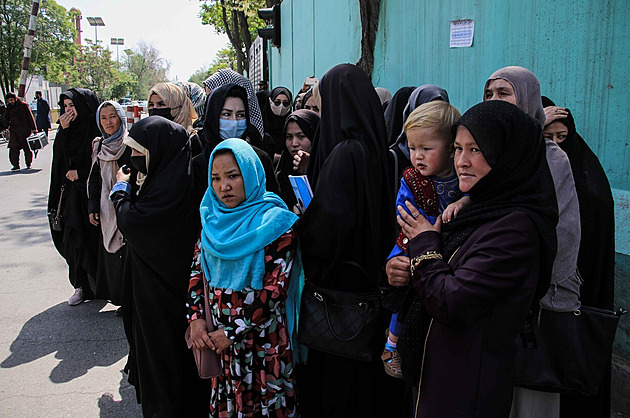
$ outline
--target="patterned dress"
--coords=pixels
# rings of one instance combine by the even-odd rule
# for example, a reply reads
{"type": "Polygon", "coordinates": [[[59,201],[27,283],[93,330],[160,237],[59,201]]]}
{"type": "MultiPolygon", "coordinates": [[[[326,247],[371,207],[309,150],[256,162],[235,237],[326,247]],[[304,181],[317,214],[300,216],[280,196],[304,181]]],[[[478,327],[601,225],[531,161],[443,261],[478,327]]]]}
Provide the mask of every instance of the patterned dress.
{"type": "MultiPolygon", "coordinates": [[[[293,417],[296,413],[296,393],[294,385],[294,368],[288,330],[286,326],[285,299],[297,244],[297,235],[291,229],[265,248],[265,270],[262,290],[257,290],[247,287],[240,291],[209,287],[209,293],[212,318],[215,326],[223,328],[226,335],[234,343],[220,355],[224,374],[212,380],[210,411],[211,417],[293,417]]],[[[203,281],[205,277],[201,267],[200,246],[198,241],[195,251],[188,295],[188,321],[204,318],[203,281]]]]}

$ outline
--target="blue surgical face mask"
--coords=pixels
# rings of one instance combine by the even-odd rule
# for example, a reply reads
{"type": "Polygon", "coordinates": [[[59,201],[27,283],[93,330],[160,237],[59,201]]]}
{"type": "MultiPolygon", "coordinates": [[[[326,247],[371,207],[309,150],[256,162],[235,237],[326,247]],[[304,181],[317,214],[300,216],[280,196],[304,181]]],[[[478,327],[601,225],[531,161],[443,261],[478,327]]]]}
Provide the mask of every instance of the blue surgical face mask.
{"type": "Polygon", "coordinates": [[[231,138],[241,138],[247,127],[247,123],[246,119],[238,120],[231,120],[219,119],[220,125],[220,135],[223,140],[231,138]]]}

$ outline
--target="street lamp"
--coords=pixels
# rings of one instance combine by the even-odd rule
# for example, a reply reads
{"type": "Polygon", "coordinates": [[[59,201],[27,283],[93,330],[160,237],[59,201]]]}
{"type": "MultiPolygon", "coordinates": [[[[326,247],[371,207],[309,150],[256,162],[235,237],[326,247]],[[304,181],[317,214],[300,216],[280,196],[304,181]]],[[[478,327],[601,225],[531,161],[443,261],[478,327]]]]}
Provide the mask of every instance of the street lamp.
{"type": "Polygon", "coordinates": [[[90,25],[95,27],[95,45],[97,45],[98,44],[97,29],[99,26],[105,26],[104,22],[102,18],[103,17],[87,17],[87,19],[90,25]]]}
{"type": "Polygon", "coordinates": [[[124,45],[124,38],[111,38],[111,45],[116,45],[117,47],[117,59],[118,65],[120,65],[119,60],[119,45],[124,45]]]}

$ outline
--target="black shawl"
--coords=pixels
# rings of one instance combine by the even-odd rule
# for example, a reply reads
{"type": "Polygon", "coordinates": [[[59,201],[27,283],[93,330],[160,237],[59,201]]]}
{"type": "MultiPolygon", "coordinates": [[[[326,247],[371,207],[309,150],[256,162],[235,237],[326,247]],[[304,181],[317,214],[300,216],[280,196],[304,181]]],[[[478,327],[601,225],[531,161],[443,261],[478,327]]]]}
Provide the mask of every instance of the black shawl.
{"type": "Polygon", "coordinates": [[[319,86],[322,103],[321,121],[313,141],[308,170],[308,176],[314,191],[314,197],[299,223],[301,244],[306,277],[328,287],[350,291],[363,291],[374,290],[378,283],[378,276],[394,240],[394,225],[393,206],[388,198],[392,194],[391,183],[385,180],[387,167],[385,138],[386,132],[381,103],[367,75],[359,67],[349,64],[341,64],[332,68],[322,77],[319,86]],[[367,279],[351,269],[349,274],[343,273],[348,261],[359,264],[367,273],[367,279]]]}
{"type": "MultiPolygon", "coordinates": [[[[477,227],[486,222],[500,218],[514,211],[525,212],[535,225],[540,235],[542,244],[541,277],[537,292],[536,301],[547,291],[549,285],[551,270],[557,247],[555,229],[558,218],[556,197],[553,182],[546,159],[545,142],[538,122],[512,104],[502,101],[487,101],[474,106],[464,114],[454,129],[461,125],[469,130],[492,169],[489,173],[478,181],[469,192],[473,204],[464,210],[452,221],[444,226],[444,255],[447,260],[477,227]]],[[[455,161],[457,169],[457,155],[455,161]]]]}
{"type": "MultiPolygon", "coordinates": [[[[566,126],[568,130],[567,138],[558,145],[567,155],[570,162],[579,203],[581,231],[580,249],[577,262],[579,271],[584,281],[581,288],[580,297],[582,304],[605,309],[613,309],[614,279],[615,238],[614,213],[614,203],[609,182],[605,173],[597,157],[589,147],[585,140],[577,133],[574,119],[571,113],[567,108],[568,114],[567,118],[557,120],[566,126]]],[[[544,107],[556,105],[544,95],[542,99],[544,107]]]]}
{"type": "Polygon", "coordinates": [[[411,86],[399,88],[390,101],[384,114],[387,132],[387,141],[388,145],[393,145],[396,141],[403,128],[403,111],[412,92],[414,91],[415,87],[411,86]]]}
{"type": "MultiPolygon", "coordinates": [[[[280,195],[289,208],[293,207],[297,201],[288,177],[290,175],[300,175],[293,168],[293,156],[286,147],[286,141],[284,141],[284,145],[281,157],[276,167],[276,175],[280,188],[280,195]]],[[[287,125],[291,122],[296,122],[305,135],[312,143],[320,120],[319,116],[316,112],[305,109],[299,109],[290,114],[285,123],[282,137],[286,138],[287,125]]]]}
{"type": "MultiPolygon", "coordinates": [[[[67,98],[72,100],[76,109],[77,117],[66,129],[59,127],[53,145],[53,154],[51,168],[51,177],[48,202],[48,211],[57,210],[61,194],[62,185],[65,188],[62,201],[63,231],[50,230],[56,248],[72,267],[78,265],[93,277],[96,270],[96,255],[99,231],[89,223],[88,214],[87,180],[91,166],[91,149],[93,139],[101,135],[96,122],[96,113],[99,103],[97,96],[90,89],[74,88],[60,95],[60,113],[64,112],[63,100],[67,98]],[[70,170],[77,170],[79,179],[73,182],[66,179],[66,173],[70,170]]],[[[84,288],[84,292],[90,293],[89,289],[84,288]]],[[[78,287],[82,284],[72,283],[78,287]]]]}
{"type": "MultiPolygon", "coordinates": [[[[276,154],[281,154],[282,150],[282,143],[284,139],[282,135],[286,119],[289,116],[290,112],[284,116],[278,116],[273,113],[268,99],[261,109],[263,120],[264,130],[272,137],[274,144],[274,149],[276,154]]],[[[292,105],[292,93],[285,87],[280,86],[273,89],[268,97],[273,102],[279,94],[283,94],[287,95],[289,101],[292,105]]]]}
{"type": "Polygon", "coordinates": [[[187,349],[183,336],[187,326],[186,313],[186,297],[190,274],[190,268],[196,236],[192,179],[189,171],[191,154],[187,132],[182,126],[159,116],[150,116],[134,124],[128,136],[147,149],[149,154],[148,173],[138,194],[132,202],[129,196],[119,192],[114,195],[118,226],[128,243],[128,260],[122,293],[123,311],[130,347],[128,366],[130,383],[134,385],[145,416],[153,416],[158,413],[166,416],[193,415],[207,408],[202,391],[203,383],[198,379],[191,351],[187,349]]]}

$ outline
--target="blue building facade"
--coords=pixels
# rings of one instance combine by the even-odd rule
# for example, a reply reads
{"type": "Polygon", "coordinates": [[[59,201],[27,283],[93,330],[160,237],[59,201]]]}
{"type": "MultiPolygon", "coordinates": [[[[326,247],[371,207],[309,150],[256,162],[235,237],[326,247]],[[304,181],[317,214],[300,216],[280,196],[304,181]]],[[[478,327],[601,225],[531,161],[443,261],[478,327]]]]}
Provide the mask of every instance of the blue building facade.
{"type": "MultiPolygon", "coordinates": [[[[402,86],[432,83],[447,89],[452,103],[462,112],[481,101],[485,81],[496,69],[509,65],[518,65],[532,70],[540,80],[542,93],[561,106],[570,108],[575,118],[578,131],[599,158],[611,184],[615,201],[616,241],[616,306],[630,307],[630,116],[630,2],[626,0],[560,0],[556,1],[486,0],[482,1],[462,0],[382,0],[374,58],[373,85],[387,88],[393,93],[402,86]],[[451,20],[474,20],[474,39],[471,47],[453,48],[449,46],[451,20]]],[[[361,26],[358,0],[284,0],[281,5],[282,48],[271,48],[269,55],[270,87],[284,85],[295,91],[301,87],[305,76],[320,76],[333,65],[344,62],[356,63],[360,57],[361,26]]],[[[630,321],[623,320],[615,346],[626,358],[630,358],[630,321]]]]}

